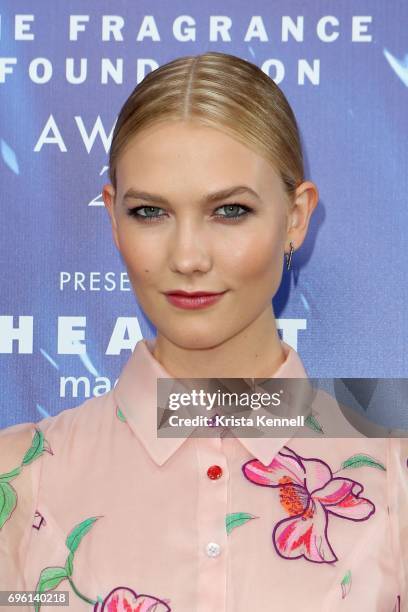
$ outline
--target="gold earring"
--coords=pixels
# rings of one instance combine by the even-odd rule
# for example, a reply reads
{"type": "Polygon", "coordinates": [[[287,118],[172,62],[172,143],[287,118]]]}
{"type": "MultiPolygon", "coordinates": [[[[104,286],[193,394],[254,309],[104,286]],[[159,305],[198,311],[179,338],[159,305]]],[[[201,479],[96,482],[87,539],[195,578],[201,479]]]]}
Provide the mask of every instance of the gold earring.
{"type": "Polygon", "coordinates": [[[292,242],[290,242],[290,250],[289,254],[285,253],[287,270],[289,270],[291,266],[292,254],[293,256],[294,248],[292,242]]]}

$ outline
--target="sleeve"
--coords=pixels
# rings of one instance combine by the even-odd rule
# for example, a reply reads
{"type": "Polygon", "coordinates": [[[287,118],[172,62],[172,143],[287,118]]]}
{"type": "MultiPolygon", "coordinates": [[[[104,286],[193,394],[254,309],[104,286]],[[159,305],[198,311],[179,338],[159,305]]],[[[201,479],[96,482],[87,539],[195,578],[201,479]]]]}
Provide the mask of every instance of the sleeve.
{"type": "Polygon", "coordinates": [[[408,610],[408,438],[390,438],[389,485],[389,512],[391,523],[391,536],[393,548],[395,552],[397,579],[399,591],[399,610],[408,610]]]}
{"type": "Polygon", "coordinates": [[[42,454],[43,435],[34,423],[23,423],[0,430],[0,590],[25,590],[24,571],[24,565],[36,510],[36,498],[38,490],[38,485],[32,463],[42,454]]]}

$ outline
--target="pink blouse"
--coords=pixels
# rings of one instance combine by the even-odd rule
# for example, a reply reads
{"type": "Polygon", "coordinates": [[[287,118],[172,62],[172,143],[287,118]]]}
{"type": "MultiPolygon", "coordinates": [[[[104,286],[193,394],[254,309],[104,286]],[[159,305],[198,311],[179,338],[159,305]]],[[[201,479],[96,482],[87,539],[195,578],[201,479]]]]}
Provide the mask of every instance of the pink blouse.
{"type": "MultiPolygon", "coordinates": [[[[157,438],[156,381],[170,376],[152,354],[153,341],[139,340],[112,391],[37,422],[16,425],[0,430],[0,591],[21,590],[57,595],[57,591],[68,591],[70,611],[184,612],[400,612],[408,610],[408,438],[367,438],[359,435],[341,438],[259,438],[217,437],[157,438]]],[[[273,377],[307,377],[298,353],[283,341],[286,359],[273,377]]],[[[321,416],[322,424],[331,425],[331,396],[327,394],[327,408],[321,416]]],[[[41,610],[65,610],[59,605],[46,605],[41,610]]],[[[34,610],[33,604],[18,609],[34,610]]]]}

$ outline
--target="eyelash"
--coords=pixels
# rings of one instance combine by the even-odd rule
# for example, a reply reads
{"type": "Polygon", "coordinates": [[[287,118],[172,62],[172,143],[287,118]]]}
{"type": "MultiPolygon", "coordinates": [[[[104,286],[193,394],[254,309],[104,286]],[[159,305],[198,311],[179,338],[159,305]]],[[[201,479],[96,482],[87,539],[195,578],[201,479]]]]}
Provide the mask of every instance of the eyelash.
{"type": "MultiPolygon", "coordinates": [[[[145,223],[155,223],[154,219],[157,219],[166,215],[156,215],[150,217],[146,215],[142,215],[138,214],[138,210],[147,209],[164,210],[159,207],[149,206],[144,206],[138,206],[127,210],[127,214],[132,217],[136,218],[138,222],[145,223]]],[[[217,209],[222,208],[230,207],[230,206],[242,208],[245,212],[235,216],[229,217],[225,215],[216,215],[217,218],[227,219],[229,221],[236,221],[242,218],[247,216],[248,214],[253,213],[253,209],[245,205],[237,203],[232,203],[217,207],[217,209]]]]}

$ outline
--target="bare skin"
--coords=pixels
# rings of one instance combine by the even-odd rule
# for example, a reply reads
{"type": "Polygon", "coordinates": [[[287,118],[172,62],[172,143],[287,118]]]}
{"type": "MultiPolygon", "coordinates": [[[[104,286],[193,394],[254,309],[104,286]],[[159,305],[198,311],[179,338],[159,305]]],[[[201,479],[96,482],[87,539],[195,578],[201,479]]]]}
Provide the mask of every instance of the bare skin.
{"type": "Polygon", "coordinates": [[[111,220],[114,241],[123,258],[138,303],[158,331],[153,355],[173,377],[213,377],[264,378],[272,376],[285,359],[277,329],[272,301],[282,279],[284,253],[289,251],[291,240],[296,251],[305,240],[311,215],[318,202],[318,190],[314,183],[305,180],[297,189],[291,207],[281,179],[269,161],[222,131],[191,121],[169,121],[149,127],[133,138],[122,153],[117,166],[117,192],[111,184],[104,185],[102,195],[111,220]],[[169,303],[163,292],[178,289],[188,291],[226,292],[218,303],[199,310],[181,309],[169,303]],[[237,186],[249,186],[260,197],[244,192],[210,202],[203,200],[208,194],[237,186]],[[165,198],[167,203],[123,196],[130,188],[165,198]],[[127,210],[142,206],[137,216],[130,216],[127,210]],[[248,206],[252,211],[243,214],[248,206]]]}

